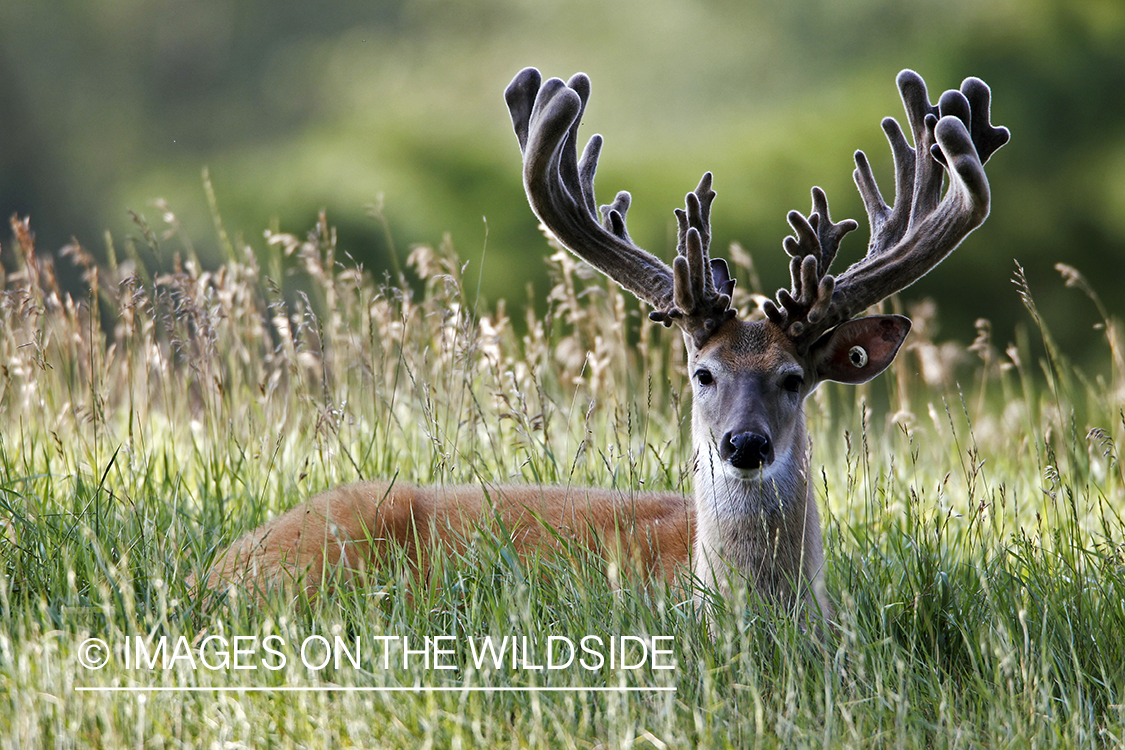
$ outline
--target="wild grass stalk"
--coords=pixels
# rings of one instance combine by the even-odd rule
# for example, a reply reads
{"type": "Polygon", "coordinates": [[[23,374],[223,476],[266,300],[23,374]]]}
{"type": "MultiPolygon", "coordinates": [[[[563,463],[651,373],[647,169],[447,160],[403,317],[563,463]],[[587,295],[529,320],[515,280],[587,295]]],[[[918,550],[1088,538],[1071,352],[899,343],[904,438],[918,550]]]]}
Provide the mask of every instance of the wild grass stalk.
{"type": "MultiPolygon", "coordinates": [[[[1092,299],[1107,340],[1109,375],[1083,376],[1055,343],[1022,275],[1017,280],[1046,353],[1038,367],[1028,336],[1001,351],[984,321],[969,348],[933,339],[932,308],[915,310],[916,336],[889,375],[857,391],[825,384],[809,404],[816,486],[828,527],[828,584],[837,602],[838,632],[822,643],[782,617],[737,600],[720,602],[710,629],[675,588],[637,586],[580,549],[569,558],[517,561],[501,535],[484,535],[463,555],[441,559],[431,585],[418,587],[393,572],[361,589],[340,587],[312,601],[216,602],[193,598],[184,581],[235,536],[326,487],[365,477],[431,483],[522,481],[691,490],[682,342],[644,320],[629,300],[558,248],[547,257],[554,280],[543,315],[470,297],[453,243],[412,249],[400,278],[378,281],[349,259],[324,215],[304,238],[271,231],[257,250],[228,235],[214,211],[225,259],[205,270],[168,207],[162,207],[163,233],[138,219],[141,241],[114,245],[104,266],[77,245],[61,258],[82,270],[81,292],[63,288],[54,260],[36,252],[28,223],[14,223],[14,267],[0,271],[0,683],[0,741],[6,746],[289,746],[351,744],[364,746],[713,747],[1111,747],[1125,741],[1125,529],[1123,525],[1125,396],[1120,330],[1081,275],[1067,268],[1064,278],[1092,299]],[[527,635],[543,645],[548,637],[668,636],[676,668],[532,670],[472,661],[472,639],[527,635]],[[220,659],[214,637],[277,637],[293,647],[312,635],[365,645],[362,661],[309,669],[291,648],[284,667],[207,669],[167,651],[152,670],[126,667],[120,648],[139,639],[146,650],[186,637],[195,653],[220,659]],[[427,636],[451,636],[453,671],[373,649],[391,637],[421,645],[427,636]],[[82,667],[79,651],[89,637],[119,649],[101,670],[82,667]],[[634,688],[637,692],[469,692],[464,687],[634,688]],[[157,252],[176,257],[167,271],[149,272],[142,257],[157,252]],[[392,688],[400,692],[279,692],[292,688],[392,688]],[[121,686],[175,689],[141,694],[80,691],[121,686]]],[[[741,278],[757,278],[744,253],[734,253],[741,278]]],[[[740,291],[734,304],[751,311],[756,297],[740,291]]]]}

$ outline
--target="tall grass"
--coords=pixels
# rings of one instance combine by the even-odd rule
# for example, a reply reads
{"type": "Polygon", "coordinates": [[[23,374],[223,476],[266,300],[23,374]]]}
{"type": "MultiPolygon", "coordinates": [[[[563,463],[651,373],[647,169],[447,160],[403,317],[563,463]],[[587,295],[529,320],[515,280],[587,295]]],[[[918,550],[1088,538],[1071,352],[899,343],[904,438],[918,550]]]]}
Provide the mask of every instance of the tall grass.
{"type": "MultiPolygon", "coordinates": [[[[1125,587],[1123,533],[1125,382],[1119,324],[1105,316],[1089,284],[1073,269],[1062,270],[1106,335],[1107,372],[1086,377],[1068,364],[1020,273],[1015,278],[1037,341],[992,342],[986,321],[968,349],[934,341],[932,308],[915,309],[916,335],[890,373],[860,390],[825,384],[808,403],[817,489],[827,524],[828,582],[837,604],[838,634],[821,644],[790,623],[738,601],[721,602],[712,635],[675,590],[633,587],[595,559],[516,561],[501,539],[489,538],[437,567],[438,584],[406,593],[395,579],[361,590],[341,588],[310,602],[216,603],[192,598],[185,584],[232,538],[323,488],[361,478],[394,478],[423,483],[521,481],[690,490],[687,389],[679,338],[644,322],[635,304],[557,247],[548,258],[555,283],[542,316],[531,306],[480,303],[462,284],[462,265],[450,245],[414,248],[400,276],[375,280],[348,260],[323,216],[305,238],[273,233],[257,252],[219,231],[227,260],[206,272],[167,210],[159,231],[138,218],[139,240],[114,247],[102,266],[76,245],[64,257],[84,274],[84,292],[63,291],[50,258],[36,254],[28,224],[14,222],[13,268],[0,272],[0,684],[0,741],[4,746],[215,747],[350,745],[381,747],[1117,746],[1125,741],[1125,587]],[[471,638],[526,634],[541,647],[549,636],[668,636],[676,668],[530,670],[472,664],[471,638]],[[129,669],[121,644],[184,638],[217,659],[210,636],[280,636],[290,647],[285,667],[248,670],[195,668],[165,652],[164,668],[129,669]],[[384,636],[406,637],[414,648],[427,636],[452,636],[455,670],[441,670],[395,652],[388,669],[374,645],[384,636]],[[361,663],[307,669],[293,647],[312,635],[365,644],[361,663]],[[118,650],[103,669],[82,666],[82,643],[94,636],[118,650]],[[637,688],[617,691],[524,692],[431,690],[462,687],[637,688]],[[152,274],[140,258],[151,251],[177,257],[171,272],[152,274]],[[110,687],[169,688],[167,692],[95,692],[110,687]],[[280,688],[398,688],[283,693],[280,688]]],[[[736,251],[742,285],[753,289],[754,271],[736,251]]],[[[742,290],[735,304],[752,309],[754,296],[742,290]]]]}

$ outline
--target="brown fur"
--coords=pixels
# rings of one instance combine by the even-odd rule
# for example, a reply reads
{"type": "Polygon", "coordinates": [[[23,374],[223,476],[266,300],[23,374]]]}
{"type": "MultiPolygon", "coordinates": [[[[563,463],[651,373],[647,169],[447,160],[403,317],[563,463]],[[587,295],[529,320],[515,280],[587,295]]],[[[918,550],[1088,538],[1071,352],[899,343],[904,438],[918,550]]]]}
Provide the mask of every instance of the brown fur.
{"type": "Polygon", "coordinates": [[[537,552],[556,552],[567,540],[624,564],[622,568],[647,577],[672,579],[683,565],[689,570],[695,519],[691,499],[676,493],[635,493],[613,490],[522,485],[418,487],[410,484],[373,481],[347,485],[322,493],[239,539],[218,558],[208,576],[206,589],[215,591],[234,586],[258,595],[277,587],[302,589],[311,596],[330,581],[348,581],[382,565],[400,550],[420,582],[429,579],[432,551],[462,552],[480,530],[505,535],[521,558],[537,552]]]}

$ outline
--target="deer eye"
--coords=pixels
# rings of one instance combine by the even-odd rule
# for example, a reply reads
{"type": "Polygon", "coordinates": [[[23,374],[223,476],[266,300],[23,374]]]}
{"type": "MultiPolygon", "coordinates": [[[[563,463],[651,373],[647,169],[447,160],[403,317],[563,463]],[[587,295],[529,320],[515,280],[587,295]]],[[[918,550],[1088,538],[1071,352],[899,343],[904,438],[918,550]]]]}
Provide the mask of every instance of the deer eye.
{"type": "Polygon", "coordinates": [[[709,386],[714,382],[714,378],[711,372],[706,369],[700,369],[695,372],[695,377],[698,383],[702,386],[709,386]]]}
{"type": "Polygon", "coordinates": [[[797,374],[790,374],[783,379],[782,384],[783,389],[791,393],[798,393],[801,389],[804,383],[803,378],[797,374]]]}

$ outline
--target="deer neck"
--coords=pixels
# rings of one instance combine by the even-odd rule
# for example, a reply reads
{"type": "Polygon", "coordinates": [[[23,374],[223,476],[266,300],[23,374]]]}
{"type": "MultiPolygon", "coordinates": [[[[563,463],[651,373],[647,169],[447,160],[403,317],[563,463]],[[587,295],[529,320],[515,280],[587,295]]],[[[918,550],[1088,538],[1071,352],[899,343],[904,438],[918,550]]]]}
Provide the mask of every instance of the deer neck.
{"type": "Polygon", "coordinates": [[[770,465],[747,476],[721,460],[715,440],[707,429],[699,429],[699,421],[694,422],[696,536],[694,554],[694,573],[703,584],[726,595],[736,586],[750,586],[766,599],[792,602],[794,587],[816,576],[822,561],[819,521],[808,478],[808,445],[804,413],[800,413],[788,447],[779,451],[770,465]]]}

